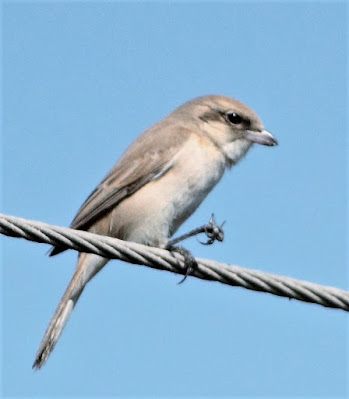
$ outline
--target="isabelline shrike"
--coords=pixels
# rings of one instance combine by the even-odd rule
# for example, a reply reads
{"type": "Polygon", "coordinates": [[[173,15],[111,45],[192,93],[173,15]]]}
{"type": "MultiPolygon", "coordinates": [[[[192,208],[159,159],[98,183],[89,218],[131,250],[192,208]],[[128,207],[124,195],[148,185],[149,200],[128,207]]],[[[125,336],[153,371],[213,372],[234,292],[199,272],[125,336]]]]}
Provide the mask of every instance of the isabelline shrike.
{"type": "MultiPolygon", "coordinates": [[[[225,170],[229,169],[237,163],[254,143],[270,146],[276,145],[277,141],[264,127],[258,116],[244,104],[232,98],[216,95],[210,95],[197,98],[182,105],[165,118],[143,133],[128,149],[106,177],[91,194],[79,210],[71,225],[73,229],[78,229],[156,247],[165,247],[171,237],[179,227],[197,208],[207,195],[220,180],[225,170]]],[[[33,367],[38,369],[45,363],[58,340],[63,329],[71,313],[86,285],[102,268],[109,260],[94,254],[80,253],[75,273],[49,325],[39,349],[33,367]]],[[[55,255],[65,249],[57,247],[52,250],[51,255],[55,255]]]]}

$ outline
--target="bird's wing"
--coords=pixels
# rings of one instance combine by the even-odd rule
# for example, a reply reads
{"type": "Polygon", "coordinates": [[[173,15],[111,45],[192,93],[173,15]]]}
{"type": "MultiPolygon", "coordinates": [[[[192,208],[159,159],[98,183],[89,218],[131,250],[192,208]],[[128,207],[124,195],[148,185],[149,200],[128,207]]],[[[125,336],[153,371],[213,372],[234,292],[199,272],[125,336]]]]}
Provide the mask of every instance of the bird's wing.
{"type": "Polygon", "coordinates": [[[166,153],[166,159],[163,159],[162,154],[158,152],[146,153],[140,158],[134,160],[130,160],[126,165],[116,165],[105,178],[90,195],[81,207],[71,224],[71,228],[83,230],[87,230],[89,226],[118,204],[124,199],[130,196],[146,184],[166,173],[173,165],[172,160],[175,153],[174,148],[170,148],[166,153]]]}
{"type": "MultiPolygon", "coordinates": [[[[123,200],[131,195],[148,183],[167,173],[173,166],[175,162],[175,156],[189,137],[191,132],[185,128],[172,123],[167,118],[155,125],[144,133],[132,144],[105,178],[90,195],[83,204],[76,215],[71,224],[71,228],[82,230],[87,230],[90,226],[123,200]]],[[[64,248],[56,247],[51,250],[50,256],[55,255],[65,250],[64,248]]]]}
{"type": "Polygon", "coordinates": [[[75,229],[86,230],[92,224],[124,199],[130,196],[142,187],[151,181],[156,179],[168,172],[173,166],[175,156],[188,138],[190,134],[187,130],[169,123],[164,120],[153,127],[140,136],[136,142],[132,144],[120,160],[109,173],[106,177],[91,194],[79,210],[70,226],[75,229]]]}

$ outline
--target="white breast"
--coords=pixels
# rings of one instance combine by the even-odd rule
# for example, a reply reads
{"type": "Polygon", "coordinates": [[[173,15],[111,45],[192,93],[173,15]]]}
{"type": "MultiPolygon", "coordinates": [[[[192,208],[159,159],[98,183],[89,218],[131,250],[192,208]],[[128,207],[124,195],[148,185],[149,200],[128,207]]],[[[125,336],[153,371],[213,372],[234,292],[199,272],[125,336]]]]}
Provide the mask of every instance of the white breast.
{"type": "Polygon", "coordinates": [[[178,153],[173,162],[174,166],[165,174],[156,180],[149,183],[118,205],[113,213],[113,220],[118,220],[119,238],[156,246],[163,246],[179,227],[196,209],[211,190],[218,182],[222,176],[225,168],[225,159],[223,154],[211,143],[193,134],[178,153]]]}

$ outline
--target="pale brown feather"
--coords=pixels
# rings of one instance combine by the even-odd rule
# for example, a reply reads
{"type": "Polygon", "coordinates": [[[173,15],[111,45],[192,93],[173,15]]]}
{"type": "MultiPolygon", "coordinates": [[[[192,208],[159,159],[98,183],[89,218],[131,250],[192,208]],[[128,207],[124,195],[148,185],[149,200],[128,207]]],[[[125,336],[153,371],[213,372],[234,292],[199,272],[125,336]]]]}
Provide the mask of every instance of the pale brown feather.
{"type": "MultiPolygon", "coordinates": [[[[171,169],[174,158],[178,151],[184,144],[191,134],[190,130],[180,125],[170,117],[159,122],[142,134],[137,141],[132,144],[113,168],[82,205],[71,224],[71,228],[82,230],[88,230],[93,224],[104,216],[123,200],[133,194],[149,182],[166,173],[171,169]],[[166,144],[171,141],[171,148],[166,144]]],[[[65,250],[65,248],[59,247],[54,247],[49,256],[55,255],[65,250]]]]}

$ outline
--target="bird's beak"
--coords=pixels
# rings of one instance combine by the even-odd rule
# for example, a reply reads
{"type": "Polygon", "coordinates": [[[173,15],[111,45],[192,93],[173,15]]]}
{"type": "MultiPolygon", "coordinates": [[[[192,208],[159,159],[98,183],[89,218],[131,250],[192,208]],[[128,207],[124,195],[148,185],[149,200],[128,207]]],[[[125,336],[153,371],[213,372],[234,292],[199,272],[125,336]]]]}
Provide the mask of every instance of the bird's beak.
{"type": "Polygon", "coordinates": [[[266,130],[260,131],[261,132],[257,131],[248,130],[246,136],[246,138],[250,141],[254,143],[261,144],[261,145],[274,146],[278,145],[278,142],[272,134],[266,130]]]}

